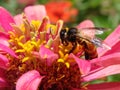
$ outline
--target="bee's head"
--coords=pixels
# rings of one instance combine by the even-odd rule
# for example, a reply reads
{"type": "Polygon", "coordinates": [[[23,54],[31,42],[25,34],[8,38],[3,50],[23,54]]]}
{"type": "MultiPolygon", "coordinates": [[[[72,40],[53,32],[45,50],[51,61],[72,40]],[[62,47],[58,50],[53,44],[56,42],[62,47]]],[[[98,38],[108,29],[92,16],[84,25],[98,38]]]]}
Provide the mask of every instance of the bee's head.
{"type": "Polygon", "coordinates": [[[65,28],[61,30],[60,33],[60,38],[62,42],[62,43],[66,40],[67,36],[67,29],[65,28]]]}
{"type": "Polygon", "coordinates": [[[77,30],[76,28],[69,28],[68,33],[67,31],[68,41],[73,42],[77,41],[76,40],[77,30]]]}

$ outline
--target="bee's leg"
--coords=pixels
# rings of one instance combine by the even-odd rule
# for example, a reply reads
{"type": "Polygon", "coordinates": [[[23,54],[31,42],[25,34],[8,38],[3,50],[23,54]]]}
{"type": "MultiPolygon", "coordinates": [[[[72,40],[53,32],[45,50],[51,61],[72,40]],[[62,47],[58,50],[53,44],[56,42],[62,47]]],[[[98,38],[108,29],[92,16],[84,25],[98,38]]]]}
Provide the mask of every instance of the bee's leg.
{"type": "Polygon", "coordinates": [[[65,41],[62,41],[63,45],[67,46],[68,45],[68,41],[67,40],[63,40],[65,41]]]}
{"type": "Polygon", "coordinates": [[[85,51],[85,58],[86,60],[90,60],[90,58],[89,54],[85,51]]]}
{"type": "Polygon", "coordinates": [[[72,53],[76,47],[77,46],[77,42],[73,42],[75,43],[72,43],[72,47],[73,46],[71,50],[70,49],[69,53],[72,53]]]}

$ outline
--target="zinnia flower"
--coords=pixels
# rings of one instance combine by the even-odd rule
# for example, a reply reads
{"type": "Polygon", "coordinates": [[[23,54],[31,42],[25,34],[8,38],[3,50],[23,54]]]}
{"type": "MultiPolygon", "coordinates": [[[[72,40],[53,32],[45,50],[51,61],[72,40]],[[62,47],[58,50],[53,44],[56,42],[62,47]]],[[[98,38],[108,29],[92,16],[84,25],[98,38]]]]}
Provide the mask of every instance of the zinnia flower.
{"type": "MultiPolygon", "coordinates": [[[[10,22],[6,24],[6,23],[3,18],[0,19],[2,31],[1,29],[1,35],[0,39],[6,42],[0,42],[0,87],[2,90],[7,89],[12,90],[16,89],[17,90],[52,90],[71,90],[69,89],[78,90],[86,89],[91,90],[95,90],[99,89],[103,90],[112,90],[113,88],[118,89],[120,88],[118,84],[120,84],[120,83],[113,83],[95,84],[93,85],[89,84],[85,84],[85,82],[89,82],[89,81],[101,78],[106,76],[115,74],[120,73],[120,62],[119,57],[120,59],[120,53],[118,52],[111,53],[104,55],[103,54],[99,57],[90,61],[84,60],[81,58],[81,54],[79,54],[79,56],[75,54],[77,52],[70,53],[72,54],[67,53],[69,49],[69,47],[63,46],[61,42],[60,43],[59,33],[62,27],[63,23],[63,21],[59,20],[56,25],[53,25],[49,23],[49,18],[44,16],[43,20],[39,21],[35,20],[28,21],[25,15],[23,21],[23,22],[20,26],[15,24],[13,21],[14,21],[12,17],[4,8],[0,7],[0,12],[2,12],[2,16],[4,14],[6,14],[4,18],[10,22]],[[10,23],[14,23],[10,25],[9,23],[10,23]],[[6,27],[10,27],[10,29],[8,28],[6,27]]],[[[114,42],[112,42],[111,49],[116,46],[119,42],[118,38],[119,40],[120,27],[118,27],[110,36],[111,38],[111,35],[115,37],[114,42]]],[[[78,25],[79,28],[92,27],[95,25],[90,20],[86,20],[78,25]]],[[[77,45],[76,51],[80,52],[79,48],[81,47],[77,45]]],[[[110,44],[109,39],[109,35],[106,41],[106,42],[110,44]]],[[[109,51],[103,51],[105,52],[103,53],[107,52],[109,51]]],[[[117,49],[112,49],[115,50],[117,49]]]]}
{"type": "Polygon", "coordinates": [[[46,6],[46,10],[49,17],[50,17],[50,21],[53,23],[57,23],[55,22],[60,19],[65,20],[63,21],[67,23],[73,20],[73,18],[75,18],[77,14],[77,9],[76,9],[72,7],[72,3],[68,1],[63,1],[65,2],[62,1],[60,2],[49,2],[44,6],[46,6]]]}

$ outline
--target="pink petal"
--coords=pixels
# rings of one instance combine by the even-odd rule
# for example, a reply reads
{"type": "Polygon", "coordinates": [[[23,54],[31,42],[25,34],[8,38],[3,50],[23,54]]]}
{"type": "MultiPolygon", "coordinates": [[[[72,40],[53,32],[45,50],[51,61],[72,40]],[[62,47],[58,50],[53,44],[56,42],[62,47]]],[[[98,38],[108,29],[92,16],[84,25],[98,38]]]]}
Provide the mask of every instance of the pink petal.
{"type": "Polygon", "coordinates": [[[90,20],[86,20],[82,22],[76,27],[79,28],[83,28],[94,27],[94,23],[90,20]]]}
{"type": "Polygon", "coordinates": [[[22,14],[17,14],[19,15],[14,16],[15,23],[18,25],[21,25],[23,22],[22,14]]]}
{"type": "Polygon", "coordinates": [[[106,67],[111,65],[120,64],[120,53],[115,53],[108,55],[97,58],[90,61],[92,63],[90,64],[94,64],[104,67],[106,67]]]}
{"type": "Polygon", "coordinates": [[[9,46],[9,41],[8,43],[9,37],[9,35],[5,34],[7,33],[1,32],[0,33],[0,43],[5,44],[3,45],[9,46]]]}
{"type": "Polygon", "coordinates": [[[42,45],[40,48],[39,52],[41,59],[46,60],[46,62],[48,66],[52,64],[52,62],[56,60],[58,57],[58,55],[54,53],[54,52],[47,48],[46,48],[42,45]]]}
{"type": "Polygon", "coordinates": [[[26,7],[24,11],[26,16],[27,16],[27,17],[29,21],[34,20],[40,20],[41,21],[46,15],[46,11],[44,6],[42,5],[36,5],[34,6],[30,6],[26,7]]]}
{"type": "Polygon", "coordinates": [[[108,83],[104,83],[98,84],[88,85],[88,88],[87,86],[88,90],[120,90],[120,82],[110,82],[108,83]]]}
{"type": "Polygon", "coordinates": [[[95,30],[90,30],[88,29],[87,28],[94,27],[94,23],[90,20],[86,20],[82,22],[77,26],[78,30],[80,30],[81,35],[84,37],[84,35],[87,36],[89,36],[89,38],[94,38],[95,34],[95,30]],[[85,28],[87,29],[82,30],[84,28],[85,28]]]}
{"type": "Polygon", "coordinates": [[[38,87],[43,77],[43,76],[40,75],[38,71],[34,70],[33,70],[31,71],[30,71],[22,75],[18,80],[16,84],[16,90],[37,90],[38,87]]]}
{"type": "Polygon", "coordinates": [[[6,59],[8,58],[0,54],[0,68],[7,69],[9,61],[10,60],[6,59]]]}
{"type": "Polygon", "coordinates": [[[7,33],[9,30],[12,30],[12,28],[10,24],[11,23],[15,23],[12,16],[10,14],[7,10],[2,7],[0,7],[0,26],[2,26],[7,33]]]}
{"type": "Polygon", "coordinates": [[[79,67],[80,71],[83,75],[85,75],[89,72],[91,68],[91,64],[86,60],[83,60],[77,57],[73,54],[70,54],[70,57],[74,58],[79,67]]]}
{"type": "Polygon", "coordinates": [[[0,43],[0,49],[4,50],[3,51],[8,53],[13,56],[17,58],[17,55],[16,57],[15,52],[5,45],[4,45],[0,43]]]}
{"type": "Polygon", "coordinates": [[[116,52],[120,52],[120,46],[119,48],[120,44],[120,26],[118,26],[105,40],[105,41],[111,48],[112,49],[108,51],[107,49],[98,48],[98,55],[101,56],[109,54],[116,52]]]}
{"type": "Polygon", "coordinates": [[[87,75],[83,77],[84,82],[85,81],[89,81],[101,78],[111,75],[115,74],[119,74],[120,72],[120,64],[116,64],[118,65],[112,65],[104,68],[100,70],[93,73],[87,75]]]}

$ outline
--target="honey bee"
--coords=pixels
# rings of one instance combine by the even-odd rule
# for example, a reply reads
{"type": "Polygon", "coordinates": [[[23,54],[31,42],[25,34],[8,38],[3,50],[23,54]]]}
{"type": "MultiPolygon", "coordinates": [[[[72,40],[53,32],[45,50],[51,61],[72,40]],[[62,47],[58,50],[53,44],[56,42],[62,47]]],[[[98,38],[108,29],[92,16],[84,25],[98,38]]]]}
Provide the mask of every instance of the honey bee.
{"type": "Polygon", "coordinates": [[[72,44],[72,49],[68,52],[71,53],[72,53],[76,47],[77,45],[78,44],[82,46],[84,50],[85,59],[88,60],[90,60],[98,57],[98,55],[97,51],[96,46],[104,48],[110,49],[110,47],[100,39],[94,36],[97,34],[102,34],[106,28],[96,27],[91,27],[79,29],[72,27],[74,28],[63,28],[60,32],[60,37],[62,44],[66,46],[70,43],[72,44]]]}

